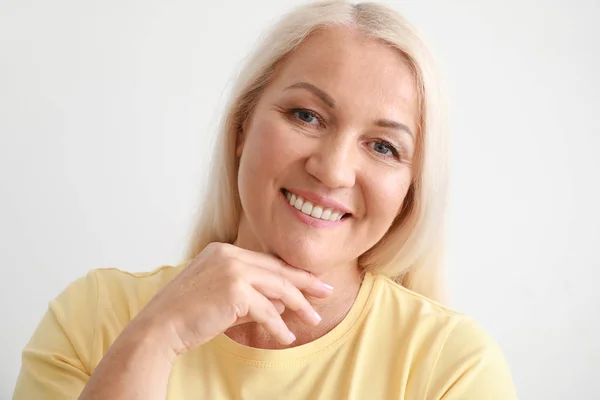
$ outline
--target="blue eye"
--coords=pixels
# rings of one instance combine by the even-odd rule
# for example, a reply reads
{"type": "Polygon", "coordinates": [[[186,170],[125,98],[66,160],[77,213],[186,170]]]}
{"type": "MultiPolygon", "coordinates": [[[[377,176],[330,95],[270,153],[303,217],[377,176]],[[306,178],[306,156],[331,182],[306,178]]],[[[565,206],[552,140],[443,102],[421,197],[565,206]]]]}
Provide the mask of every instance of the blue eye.
{"type": "Polygon", "coordinates": [[[392,156],[396,157],[398,156],[398,152],[393,146],[386,142],[377,141],[372,143],[373,148],[376,152],[386,156],[392,156]]]}
{"type": "Polygon", "coordinates": [[[312,125],[318,125],[319,121],[315,114],[307,110],[298,109],[292,111],[294,116],[303,122],[312,125]]]}

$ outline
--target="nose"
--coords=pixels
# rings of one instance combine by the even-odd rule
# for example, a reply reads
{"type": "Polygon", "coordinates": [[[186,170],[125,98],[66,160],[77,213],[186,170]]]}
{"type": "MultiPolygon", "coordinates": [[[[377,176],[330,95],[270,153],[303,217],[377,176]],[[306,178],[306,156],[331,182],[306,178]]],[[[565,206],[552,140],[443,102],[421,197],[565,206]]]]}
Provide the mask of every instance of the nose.
{"type": "Polygon", "coordinates": [[[356,144],[350,135],[327,135],[319,140],[314,150],[306,162],[306,171],[323,184],[330,188],[348,188],[354,186],[356,179],[357,163],[356,144]]]}

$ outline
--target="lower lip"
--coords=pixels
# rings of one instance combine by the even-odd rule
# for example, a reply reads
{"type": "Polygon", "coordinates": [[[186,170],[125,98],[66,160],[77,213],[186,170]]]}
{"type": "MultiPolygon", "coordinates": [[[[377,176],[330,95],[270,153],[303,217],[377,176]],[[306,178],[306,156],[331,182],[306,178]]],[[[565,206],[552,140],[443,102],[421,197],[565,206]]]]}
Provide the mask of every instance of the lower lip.
{"type": "Polygon", "coordinates": [[[315,228],[326,228],[338,226],[344,222],[346,218],[341,219],[337,221],[332,221],[319,219],[305,214],[291,205],[285,194],[280,193],[281,198],[292,212],[297,219],[305,224],[315,228]]]}

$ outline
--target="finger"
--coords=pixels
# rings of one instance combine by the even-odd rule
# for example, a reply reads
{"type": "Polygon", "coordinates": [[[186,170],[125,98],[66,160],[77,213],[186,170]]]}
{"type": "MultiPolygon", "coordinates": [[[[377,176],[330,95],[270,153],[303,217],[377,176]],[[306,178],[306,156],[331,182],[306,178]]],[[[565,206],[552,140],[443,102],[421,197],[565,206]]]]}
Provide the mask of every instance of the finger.
{"type": "Polygon", "coordinates": [[[251,277],[251,285],[268,298],[273,299],[279,299],[284,304],[286,309],[293,311],[304,323],[315,326],[320,323],[321,319],[320,315],[315,311],[313,307],[301,291],[297,288],[280,273],[262,270],[265,272],[258,272],[251,277]]]}
{"type": "MultiPolygon", "coordinates": [[[[268,299],[275,308],[280,315],[285,311],[285,307],[283,303],[279,300],[275,299],[268,299]]],[[[238,319],[232,326],[234,326],[250,322],[253,322],[252,318],[248,315],[246,316],[238,319]]]]}
{"type": "Polygon", "coordinates": [[[277,311],[280,315],[285,311],[285,306],[280,300],[276,299],[269,299],[277,311]]]}
{"type": "Polygon", "coordinates": [[[282,319],[279,313],[271,302],[260,293],[255,290],[250,290],[248,294],[249,306],[249,315],[252,319],[254,321],[258,323],[278,341],[282,344],[288,345],[297,339],[289,329],[282,319]]]}
{"type": "Polygon", "coordinates": [[[333,287],[322,281],[313,274],[309,272],[289,265],[282,262],[281,272],[280,273],[296,287],[308,295],[319,298],[325,298],[331,295],[333,291],[333,287]]]}
{"type": "Polygon", "coordinates": [[[333,291],[333,287],[320,280],[313,274],[307,271],[294,267],[271,255],[238,248],[239,253],[238,255],[240,259],[246,262],[274,272],[279,272],[295,286],[300,290],[312,296],[320,298],[324,298],[330,295],[333,291]]]}
{"type": "Polygon", "coordinates": [[[280,273],[267,270],[253,266],[249,266],[245,271],[247,274],[246,280],[254,289],[258,290],[261,294],[269,299],[276,299],[281,301],[286,309],[292,310],[304,323],[315,326],[321,321],[321,318],[299,289],[297,288],[280,273]]]}
{"type": "MultiPolygon", "coordinates": [[[[268,299],[273,305],[277,311],[280,315],[285,311],[285,307],[283,303],[279,300],[275,299],[268,299]]],[[[253,321],[251,317],[249,316],[244,316],[246,317],[239,318],[233,326],[251,322],[253,321]]]]}

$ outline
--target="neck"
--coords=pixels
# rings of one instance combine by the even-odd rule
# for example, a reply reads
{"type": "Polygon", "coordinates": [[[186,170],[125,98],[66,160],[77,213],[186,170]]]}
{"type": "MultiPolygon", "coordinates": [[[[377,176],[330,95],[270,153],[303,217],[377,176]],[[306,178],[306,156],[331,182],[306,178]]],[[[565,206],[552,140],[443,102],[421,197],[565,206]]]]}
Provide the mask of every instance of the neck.
{"type": "MultiPolygon", "coordinates": [[[[262,326],[256,323],[248,323],[228,329],[226,333],[231,339],[248,346],[267,349],[280,349],[297,346],[311,342],[326,334],[338,325],[344,318],[351,308],[358,294],[362,280],[362,275],[358,269],[356,261],[333,266],[329,266],[326,270],[312,271],[316,276],[334,287],[333,293],[325,299],[318,299],[308,296],[306,297],[315,310],[322,318],[320,324],[314,327],[307,325],[297,318],[294,312],[287,309],[281,314],[282,319],[298,339],[289,346],[282,345],[271,337],[262,326]]],[[[245,221],[242,217],[239,234],[234,244],[239,247],[254,251],[269,252],[261,246],[256,238],[249,238],[241,232],[245,221]]]]}

